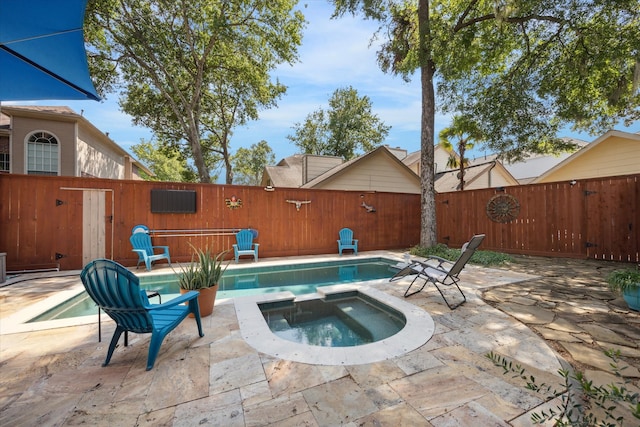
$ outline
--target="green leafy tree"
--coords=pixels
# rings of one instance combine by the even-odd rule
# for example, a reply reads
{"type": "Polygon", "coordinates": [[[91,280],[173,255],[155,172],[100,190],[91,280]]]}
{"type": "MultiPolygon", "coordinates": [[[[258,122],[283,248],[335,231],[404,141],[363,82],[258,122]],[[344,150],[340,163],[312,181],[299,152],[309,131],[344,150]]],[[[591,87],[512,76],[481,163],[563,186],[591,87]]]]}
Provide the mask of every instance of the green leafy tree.
{"type": "Polygon", "coordinates": [[[465,156],[466,151],[474,148],[476,142],[484,140],[484,136],[480,128],[474,120],[468,116],[456,115],[453,119],[451,126],[443,129],[439,134],[439,145],[449,152],[450,156],[447,163],[448,168],[460,168],[460,182],[459,187],[460,191],[464,191],[464,170],[470,161],[465,156]]]}
{"type": "Polygon", "coordinates": [[[269,145],[264,139],[258,143],[252,145],[249,149],[243,148],[239,148],[233,157],[232,161],[235,172],[234,176],[235,183],[246,185],[260,185],[263,172],[265,167],[271,164],[275,163],[275,155],[269,145]]]}
{"type": "Polygon", "coordinates": [[[115,84],[122,88],[120,103],[122,109],[133,117],[134,123],[150,128],[159,141],[179,148],[185,157],[192,159],[201,182],[211,182],[211,168],[223,161],[227,169],[226,182],[231,183],[233,178],[229,146],[233,128],[251,119],[257,119],[259,110],[273,106],[286,89],[280,82],[271,82],[270,73],[280,63],[293,63],[297,58],[297,48],[300,44],[304,18],[300,12],[294,11],[295,0],[240,0],[231,2],[215,0],[95,0],[90,9],[93,14],[87,23],[90,48],[96,67],[111,63],[115,84]]]}
{"type": "Polygon", "coordinates": [[[352,87],[337,89],[329,100],[329,107],[327,111],[320,109],[309,114],[303,123],[296,123],[294,127],[295,133],[287,137],[305,153],[310,154],[339,156],[348,161],[360,152],[369,152],[381,144],[388,134],[390,127],[385,125],[372,111],[372,106],[370,98],[366,96],[358,96],[357,90],[352,87]]]}
{"type": "Polygon", "coordinates": [[[142,176],[147,180],[174,182],[193,182],[197,181],[197,175],[193,168],[188,165],[186,160],[179,151],[174,148],[163,146],[159,143],[151,141],[142,140],[139,144],[131,146],[131,150],[139,160],[146,164],[155,176],[142,176]]]}
{"type": "Polygon", "coordinates": [[[621,120],[634,121],[640,118],[640,0],[625,0],[613,2],[561,0],[496,0],[490,1],[468,0],[333,0],[336,18],[348,12],[381,21],[379,34],[385,39],[378,53],[378,61],[383,71],[395,73],[407,79],[419,70],[422,94],[421,143],[421,246],[433,246],[436,242],[436,225],[434,181],[434,121],[436,109],[436,81],[438,85],[438,104],[444,112],[470,112],[485,134],[487,147],[502,153],[504,158],[518,158],[525,153],[546,152],[563,147],[556,135],[561,127],[571,123],[575,129],[598,132],[612,127],[621,120]]]}

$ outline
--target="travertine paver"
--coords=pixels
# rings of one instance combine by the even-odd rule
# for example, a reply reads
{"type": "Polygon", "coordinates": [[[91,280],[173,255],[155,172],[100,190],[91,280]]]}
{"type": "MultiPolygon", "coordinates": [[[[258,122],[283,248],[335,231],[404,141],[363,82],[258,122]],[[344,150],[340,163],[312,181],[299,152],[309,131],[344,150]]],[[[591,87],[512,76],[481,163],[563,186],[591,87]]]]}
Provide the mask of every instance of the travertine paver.
{"type": "Polygon", "coordinates": [[[379,409],[371,398],[350,377],[345,377],[340,379],[316,386],[302,391],[303,396],[308,403],[313,414],[319,425],[332,426],[354,421],[374,413],[379,409]]]}
{"type": "Polygon", "coordinates": [[[552,322],[555,317],[555,313],[551,310],[537,306],[529,305],[524,305],[508,302],[506,302],[501,305],[501,309],[515,317],[522,322],[529,324],[547,324],[552,322]]]}
{"type": "MultiPolygon", "coordinates": [[[[601,369],[606,371],[610,370],[611,359],[606,356],[601,349],[593,349],[581,344],[563,342],[562,345],[571,355],[575,360],[586,365],[601,369]]],[[[636,368],[625,363],[621,362],[619,366],[624,369],[624,375],[633,378],[640,378],[640,371],[636,368]]]]}
{"type": "MultiPolygon", "coordinates": [[[[620,298],[608,291],[603,277],[619,265],[604,262],[518,257],[518,262],[503,269],[488,269],[469,265],[460,277],[469,302],[451,312],[431,285],[405,301],[428,311],[435,322],[435,334],[425,345],[401,356],[375,363],[350,366],[324,366],[293,362],[257,352],[242,339],[233,302],[218,302],[213,316],[203,319],[205,338],[198,338],[193,320],[186,321],[167,337],[153,371],[145,371],[149,337],[132,334],[129,347],[118,346],[109,367],[101,368],[108,342],[98,343],[95,324],[35,332],[0,335],[0,426],[42,425],[99,425],[180,426],[203,425],[256,426],[322,426],[326,425],[403,426],[531,425],[529,411],[541,409],[542,397],[524,388],[521,380],[505,374],[485,357],[486,352],[495,351],[519,363],[543,383],[561,384],[556,371],[561,367],[547,343],[558,353],[599,381],[610,379],[604,349],[617,345],[623,356],[621,363],[633,377],[629,387],[639,388],[640,313],[630,312],[620,298]]],[[[0,289],[0,321],[11,313],[56,291],[78,283],[77,276],[33,281],[0,289]]],[[[396,283],[380,283],[377,288],[400,299],[408,283],[403,281],[396,283]]],[[[103,338],[108,341],[114,325],[103,320],[103,338]]]]}

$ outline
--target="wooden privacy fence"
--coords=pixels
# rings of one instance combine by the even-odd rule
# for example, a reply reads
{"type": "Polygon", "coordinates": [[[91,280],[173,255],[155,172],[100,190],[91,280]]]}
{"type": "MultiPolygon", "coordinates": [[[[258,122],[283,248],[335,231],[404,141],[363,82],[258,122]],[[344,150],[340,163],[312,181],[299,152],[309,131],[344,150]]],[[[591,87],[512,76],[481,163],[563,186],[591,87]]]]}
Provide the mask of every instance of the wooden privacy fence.
{"type": "Polygon", "coordinates": [[[486,237],[482,244],[481,249],[521,254],[598,259],[631,262],[640,262],[639,252],[640,232],[640,175],[623,176],[529,185],[438,194],[436,198],[439,241],[458,247],[474,233],[485,233],[486,237]]]}
{"type": "MultiPolygon", "coordinates": [[[[259,230],[260,257],[268,257],[336,253],[338,230],[343,227],[353,228],[361,251],[381,249],[404,249],[418,244],[420,236],[420,196],[410,194],[277,188],[271,192],[260,187],[133,181],[0,174],[0,252],[5,252],[8,271],[32,270],[42,268],[79,269],[91,259],[107,256],[130,267],[137,261],[128,239],[133,225],[146,224],[152,231],[154,245],[169,245],[173,261],[189,261],[192,250],[190,244],[199,247],[209,246],[214,251],[230,249],[235,240],[233,232],[241,227],[259,230]],[[195,213],[160,213],[164,206],[152,206],[152,190],[176,190],[189,196],[195,192],[195,213]],[[376,210],[371,212],[363,206],[363,202],[376,210]]],[[[475,233],[486,233],[481,249],[533,255],[599,259],[639,262],[639,233],[640,175],[627,176],[479,190],[437,194],[438,241],[458,248],[475,233]]]]}
{"type": "MultiPolygon", "coordinates": [[[[128,266],[136,265],[137,257],[132,251],[129,239],[133,225],[144,224],[151,228],[153,245],[169,245],[172,261],[187,261],[191,259],[192,245],[202,248],[208,246],[214,251],[230,249],[235,242],[234,231],[241,228],[257,229],[260,257],[269,257],[337,253],[338,231],[345,226],[353,229],[361,251],[410,247],[419,243],[420,203],[419,195],[406,194],[302,189],[275,189],[269,192],[260,187],[114,180],[16,175],[0,175],[0,230],[0,252],[7,252],[6,262],[9,272],[42,268],[79,269],[91,259],[102,257],[111,258],[128,266]],[[182,196],[195,191],[195,213],[152,213],[152,190],[177,190],[182,196]],[[362,203],[375,207],[375,212],[368,212],[362,203]]],[[[167,208],[157,205],[154,210],[167,208]]]]}

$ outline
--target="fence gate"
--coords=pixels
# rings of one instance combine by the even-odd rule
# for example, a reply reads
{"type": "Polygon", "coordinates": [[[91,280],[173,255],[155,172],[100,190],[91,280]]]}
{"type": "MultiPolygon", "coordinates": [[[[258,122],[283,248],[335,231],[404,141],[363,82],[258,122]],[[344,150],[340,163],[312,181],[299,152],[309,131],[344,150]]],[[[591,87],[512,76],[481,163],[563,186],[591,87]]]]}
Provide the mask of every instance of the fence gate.
{"type": "Polygon", "coordinates": [[[583,188],[586,224],[585,237],[586,254],[587,258],[629,262],[638,262],[639,258],[640,232],[640,219],[637,208],[640,197],[640,189],[637,176],[588,181],[583,188]]]}
{"type": "Polygon", "coordinates": [[[113,258],[113,203],[113,189],[77,188],[62,187],[61,190],[69,190],[82,191],[82,267],[90,261],[97,258],[113,258]],[[108,192],[111,196],[109,204],[106,196],[108,192]]]}
{"type": "Polygon", "coordinates": [[[85,190],[83,193],[83,246],[82,255],[83,265],[94,259],[105,257],[105,195],[104,191],[96,190],[85,190]]]}

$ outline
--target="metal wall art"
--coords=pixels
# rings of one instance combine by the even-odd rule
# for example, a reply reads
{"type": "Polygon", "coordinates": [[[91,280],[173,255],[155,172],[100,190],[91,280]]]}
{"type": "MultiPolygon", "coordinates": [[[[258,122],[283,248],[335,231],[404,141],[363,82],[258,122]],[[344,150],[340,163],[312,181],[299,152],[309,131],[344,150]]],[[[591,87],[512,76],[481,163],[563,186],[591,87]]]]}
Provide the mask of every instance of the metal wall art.
{"type": "Polygon", "coordinates": [[[363,200],[361,206],[361,207],[365,208],[368,214],[369,213],[375,213],[376,211],[376,210],[373,206],[369,205],[367,205],[363,200]]]}
{"type": "Polygon", "coordinates": [[[520,211],[520,204],[516,198],[508,194],[499,194],[493,196],[488,202],[486,208],[487,215],[492,221],[502,223],[507,223],[517,218],[520,211]]]}
{"type": "Polygon", "coordinates": [[[229,198],[225,199],[226,204],[229,209],[236,209],[242,207],[242,200],[237,198],[235,195],[233,195],[229,198]]]}
{"type": "Polygon", "coordinates": [[[297,212],[298,211],[299,211],[302,204],[308,204],[312,202],[309,200],[305,201],[291,200],[286,200],[287,203],[290,203],[295,204],[297,212]]]}

